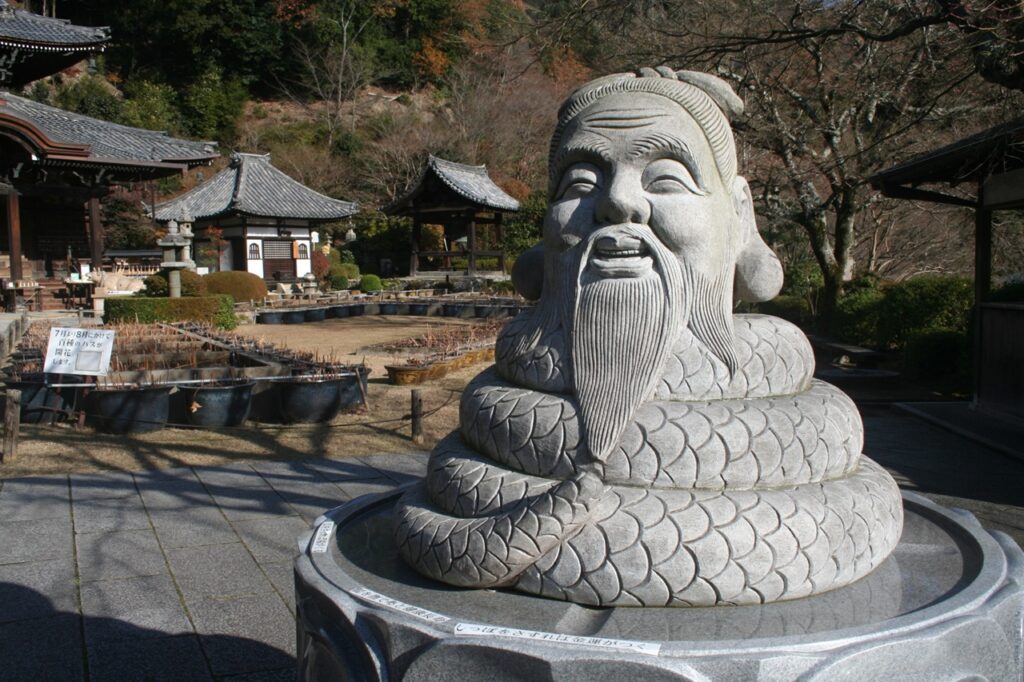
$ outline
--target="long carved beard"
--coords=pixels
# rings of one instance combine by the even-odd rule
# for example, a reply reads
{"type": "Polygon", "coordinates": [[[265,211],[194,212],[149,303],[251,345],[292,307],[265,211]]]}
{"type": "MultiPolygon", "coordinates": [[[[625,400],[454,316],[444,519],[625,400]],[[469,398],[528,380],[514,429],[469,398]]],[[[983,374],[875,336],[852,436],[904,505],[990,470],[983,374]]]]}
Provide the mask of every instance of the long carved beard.
{"type": "Polygon", "coordinates": [[[601,462],[617,443],[639,406],[653,391],[662,371],[665,359],[687,314],[688,301],[678,261],[648,230],[631,226],[616,226],[615,232],[640,238],[655,258],[655,268],[642,277],[602,278],[587,272],[590,253],[596,240],[608,234],[608,229],[593,233],[581,253],[578,270],[564,274],[575,279],[565,291],[576,291],[574,310],[566,327],[572,329],[573,388],[580,408],[585,440],[592,457],[601,462]]]}
{"type": "Polygon", "coordinates": [[[733,323],[731,290],[732,282],[732,269],[721,273],[712,280],[684,264],[683,268],[683,277],[686,283],[687,298],[693,300],[688,322],[688,327],[695,337],[726,365],[731,373],[736,371],[738,364],[733,323]]]}

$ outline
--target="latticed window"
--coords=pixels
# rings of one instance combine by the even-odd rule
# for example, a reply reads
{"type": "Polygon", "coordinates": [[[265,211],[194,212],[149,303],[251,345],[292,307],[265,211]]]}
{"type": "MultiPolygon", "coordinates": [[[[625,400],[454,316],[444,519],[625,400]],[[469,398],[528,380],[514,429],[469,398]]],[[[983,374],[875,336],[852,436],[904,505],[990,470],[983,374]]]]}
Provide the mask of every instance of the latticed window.
{"type": "Polygon", "coordinates": [[[309,253],[308,246],[304,243],[300,243],[298,247],[298,259],[309,259],[309,253]]]}
{"type": "Polygon", "coordinates": [[[261,258],[260,253],[260,247],[258,243],[251,243],[248,248],[248,260],[258,260],[261,258]]]}

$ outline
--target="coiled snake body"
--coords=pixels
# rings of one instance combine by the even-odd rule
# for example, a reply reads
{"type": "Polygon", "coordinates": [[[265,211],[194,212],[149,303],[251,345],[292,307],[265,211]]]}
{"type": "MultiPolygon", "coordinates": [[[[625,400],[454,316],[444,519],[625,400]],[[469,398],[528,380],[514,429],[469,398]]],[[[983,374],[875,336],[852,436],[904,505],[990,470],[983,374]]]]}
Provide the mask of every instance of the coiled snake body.
{"type": "Polygon", "coordinates": [[[861,455],[862,425],[854,403],[835,387],[811,379],[814,356],[801,330],[774,317],[738,315],[734,319],[740,371],[733,373],[685,332],[672,350],[652,398],[638,409],[613,451],[599,460],[585,450],[577,404],[568,392],[557,333],[541,340],[526,358],[513,351],[513,340],[536,312],[526,312],[509,325],[497,345],[497,366],[480,374],[463,393],[459,430],[445,438],[431,454],[425,482],[402,498],[397,509],[397,539],[402,556],[420,572],[444,582],[469,587],[511,586],[519,590],[591,605],[696,606],[761,603],[800,597],[843,586],[870,572],[895,548],[903,522],[899,490],[885,470],[861,455]]]}

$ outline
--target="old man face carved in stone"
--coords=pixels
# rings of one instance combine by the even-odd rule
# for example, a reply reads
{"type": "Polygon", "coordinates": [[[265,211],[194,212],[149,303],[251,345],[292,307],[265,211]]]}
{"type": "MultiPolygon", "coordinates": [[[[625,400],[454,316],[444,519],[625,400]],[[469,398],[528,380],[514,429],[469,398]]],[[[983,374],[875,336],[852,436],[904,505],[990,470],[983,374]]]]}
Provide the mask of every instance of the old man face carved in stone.
{"type": "Polygon", "coordinates": [[[614,92],[598,98],[564,121],[552,143],[550,203],[544,226],[546,285],[572,304],[562,308],[562,327],[571,334],[572,384],[580,404],[591,453],[599,458],[614,444],[638,404],[650,394],[683,324],[731,370],[736,364],[731,317],[734,271],[739,253],[746,247],[761,269],[761,289],[776,289],[781,269],[756,232],[746,182],[735,174],[735,153],[725,116],[704,92],[686,83],[672,83],[704,105],[704,120],[699,122],[672,93],[614,92]]]}

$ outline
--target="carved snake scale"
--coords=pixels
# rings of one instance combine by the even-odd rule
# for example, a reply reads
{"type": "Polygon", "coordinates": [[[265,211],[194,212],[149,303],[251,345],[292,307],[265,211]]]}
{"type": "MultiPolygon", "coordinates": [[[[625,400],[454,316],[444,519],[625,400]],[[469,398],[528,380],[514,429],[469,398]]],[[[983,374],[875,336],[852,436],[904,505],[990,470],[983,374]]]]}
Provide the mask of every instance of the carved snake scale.
{"type": "Polygon", "coordinates": [[[512,322],[497,349],[497,368],[482,372],[463,393],[459,431],[446,437],[431,454],[425,485],[407,494],[398,505],[397,537],[402,556],[421,573],[449,583],[469,587],[513,586],[519,590],[591,605],[690,606],[761,603],[804,596],[843,586],[870,572],[893,550],[902,526],[900,495],[895,483],[881,467],[860,455],[863,437],[860,418],[853,403],[839,389],[811,379],[814,358],[802,331],[780,320],[762,316],[735,316],[740,371],[731,376],[722,364],[686,334],[676,343],[652,400],[640,406],[613,452],[599,462],[585,451],[577,405],[566,390],[557,344],[540,344],[531,363],[509,353],[507,338],[528,321],[529,312],[512,322]]]}

